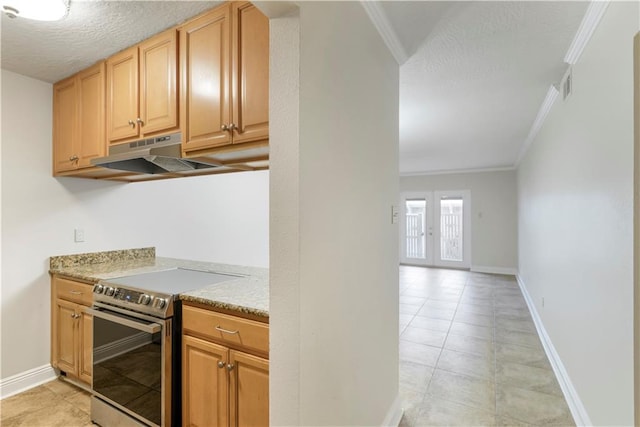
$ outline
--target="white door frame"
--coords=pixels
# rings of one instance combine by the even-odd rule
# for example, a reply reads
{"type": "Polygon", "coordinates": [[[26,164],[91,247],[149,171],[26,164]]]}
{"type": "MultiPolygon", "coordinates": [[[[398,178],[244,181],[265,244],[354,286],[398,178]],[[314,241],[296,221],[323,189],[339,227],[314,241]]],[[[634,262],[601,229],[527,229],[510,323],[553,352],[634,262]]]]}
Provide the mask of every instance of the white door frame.
{"type": "Polygon", "coordinates": [[[433,265],[433,202],[433,192],[403,192],[401,195],[401,200],[400,204],[401,208],[400,221],[401,232],[399,233],[400,241],[400,262],[404,264],[421,265],[433,265]],[[425,237],[425,253],[426,257],[424,259],[416,258],[407,258],[406,247],[406,201],[413,199],[424,199],[426,203],[426,209],[424,223],[425,237]]]}
{"type": "Polygon", "coordinates": [[[433,265],[441,267],[458,268],[470,269],[471,265],[471,197],[469,190],[462,190],[458,191],[434,191],[433,204],[435,212],[433,216],[435,217],[434,224],[434,241],[435,243],[433,252],[435,252],[433,265]],[[463,261],[450,261],[441,259],[440,241],[441,225],[440,202],[443,197],[462,197],[463,201],[463,261]]]}
{"type": "Polygon", "coordinates": [[[471,195],[469,190],[460,190],[458,191],[424,191],[420,192],[410,191],[401,193],[400,208],[400,260],[402,264],[431,266],[466,269],[471,268],[471,195]],[[442,197],[462,197],[463,201],[463,262],[441,260],[440,248],[440,201],[442,197]],[[426,201],[425,230],[426,236],[425,243],[426,259],[414,258],[407,258],[406,249],[406,201],[412,199],[422,199],[426,201]]]}

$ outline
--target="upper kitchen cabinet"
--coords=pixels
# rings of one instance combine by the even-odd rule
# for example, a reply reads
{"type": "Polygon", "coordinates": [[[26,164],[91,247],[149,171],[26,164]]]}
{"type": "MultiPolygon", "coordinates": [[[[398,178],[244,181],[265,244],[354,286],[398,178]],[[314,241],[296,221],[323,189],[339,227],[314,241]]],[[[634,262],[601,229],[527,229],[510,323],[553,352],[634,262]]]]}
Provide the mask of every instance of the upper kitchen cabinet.
{"type": "Polygon", "coordinates": [[[177,34],[175,29],[171,29],[155,36],[135,46],[116,54],[107,60],[107,136],[109,143],[115,144],[178,129],[177,66],[177,34]]]}
{"type": "Polygon", "coordinates": [[[53,163],[54,175],[68,174],[81,169],[90,167],[90,159],[105,156],[106,149],[104,116],[105,112],[105,63],[99,63],[73,76],[55,84],[53,88],[53,163]]]}
{"type": "Polygon", "coordinates": [[[231,2],[215,9],[180,27],[181,111],[181,120],[183,132],[183,149],[187,155],[210,153],[220,147],[253,142],[268,142],[269,31],[269,19],[249,2],[231,2]]]}

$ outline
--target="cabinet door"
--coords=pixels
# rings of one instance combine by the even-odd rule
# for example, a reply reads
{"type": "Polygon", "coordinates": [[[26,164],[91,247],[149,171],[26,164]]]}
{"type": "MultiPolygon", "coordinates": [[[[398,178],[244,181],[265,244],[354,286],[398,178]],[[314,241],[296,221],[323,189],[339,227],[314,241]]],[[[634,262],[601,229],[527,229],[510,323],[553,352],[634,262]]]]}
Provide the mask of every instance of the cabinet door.
{"type": "Polygon", "coordinates": [[[183,130],[183,149],[186,151],[230,144],[231,140],[230,132],[222,130],[223,125],[230,125],[230,81],[230,49],[229,30],[230,6],[222,6],[180,28],[181,88],[181,122],[183,130]]]}
{"type": "Polygon", "coordinates": [[[233,144],[268,139],[269,127],[269,24],[268,18],[249,2],[232,2],[232,113],[234,126],[233,135],[233,144]]]}
{"type": "Polygon", "coordinates": [[[140,133],[146,135],[178,128],[177,87],[177,34],[174,28],[151,38],[139,45],[140,64],[140,112],[142,121],[140,125],[140,133]]]}
{"type": "Polygon", "coordinates": [[[138,111],[138,47],[135,46],[117,54],[107,60],[107,127],[108,141],[113,142],[129,138],[135,138],[139,134],[136,120],[139,116],[138,111]]]}
{"type": "Polygon", "coordinates": [[[82,307],[80,312],[79,325],[78,329],[79,333],[79,341],[78,345],[79,357],[79,367],[78,367],[80,379],[90,385],[92,380],[92,363],[93,341],[93,316],[87,313],[86,308],[82,307]]]}
{"type": "Polygon", "coordinates": [[[241,352],[230,350],[230,363],[234,366],[230,373],[230,423],[231,427],[240,426],[269,426],[269,369],[268,360],[241,352]]]}
{"type": "Polygon", "coordinates": [[[228,376],[226,366],[228,359],[228,348],[189,336],[184,334],[182,348],[182,397],[183,401],[182,418],[182,426],[228,426],[228,376]],[[223,367],[218,366],[220,361],[223,367]]]}
{"type": "Polygon", "coordinates": [[[55,84],[53,90],[53,141],[54,173],[76,169],[78,163],[72,159],[78,153],[75,153],[75,142],[77,139],[77,85],[74,77],[55,84]]]}
{"type": "Polygon", "coordinates": [[[77,336],[76,327],[77,323],[76,314],[76,310],[77,304],[71,303],[57,298],[56,303],[57,329],[56,343],[58,359],[57,363],[58,369],[66,372],[72,375],[77,375],[77,336]]]}
{"type": "Polygon", "coordinates": [[[78,140],[79,144],[79,167],[89,167],[91,159],[104,156],[106,152],[105,123],[105,67],[104,63],[100,63],[78,74],[79,96],[78,119],[79,136],[78,140]]]}

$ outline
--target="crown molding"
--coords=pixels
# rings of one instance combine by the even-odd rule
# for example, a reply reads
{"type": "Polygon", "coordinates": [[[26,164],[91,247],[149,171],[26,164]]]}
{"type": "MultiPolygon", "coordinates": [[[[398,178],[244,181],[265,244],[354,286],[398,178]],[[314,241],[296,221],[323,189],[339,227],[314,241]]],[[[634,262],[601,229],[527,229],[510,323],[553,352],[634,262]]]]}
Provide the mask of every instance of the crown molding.
{"type": "Polygon", "coordinates": [[[466,169],[445,170],[414,172],[400,173],[399,176],[402,177],[422,176],[439,175],[457,174],[478,173],[497,172],[512,171],[517,168],[514,166],[508,166],[506,167],[480,168],[466,169]]]}
{"type": "Polygon", "coordinates": [[[399,65],[404,64],[409,58],[409,56],[388,19],[386,14],[377,1],[365,0],[361,0],[360,2],[368,15],[374,26],[378,31],[390,51],[399,65]]]}
{"type": "Polygon", "coordinates": [[[558,89],[553,85],[551,85],[533,123],[529,133],[520,150],[515,166],[518,166],[524,157],[529,148],[539,132],[556,99],[559,94],[558,89]]]}
{"type": "Polygon", "coordinates": [[[572,65],[576,63],[594,32],[598,25],[609,3],[609,0],[599,0],[597,1],[591,1],[575,36],[564,59],[565,62],[572,65]]]}

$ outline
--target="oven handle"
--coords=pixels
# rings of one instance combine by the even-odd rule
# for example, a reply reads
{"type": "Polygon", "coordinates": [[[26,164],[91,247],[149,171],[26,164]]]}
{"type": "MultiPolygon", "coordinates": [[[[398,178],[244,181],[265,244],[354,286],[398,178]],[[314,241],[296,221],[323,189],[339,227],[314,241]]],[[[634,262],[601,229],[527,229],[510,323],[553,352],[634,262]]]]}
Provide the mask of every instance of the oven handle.
{"type": "Polygon", "coordinates": [[[142,323],[126,318],[113,314],[91,308],[86,308],[87,312],[95,317],[101,318],[109,321],[136,329],[151,334],[156,333],[161,331],[162,325],[155,323],[146,324],[142,323]]]}

